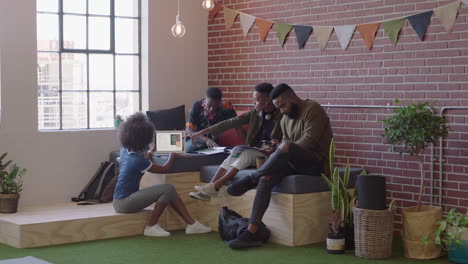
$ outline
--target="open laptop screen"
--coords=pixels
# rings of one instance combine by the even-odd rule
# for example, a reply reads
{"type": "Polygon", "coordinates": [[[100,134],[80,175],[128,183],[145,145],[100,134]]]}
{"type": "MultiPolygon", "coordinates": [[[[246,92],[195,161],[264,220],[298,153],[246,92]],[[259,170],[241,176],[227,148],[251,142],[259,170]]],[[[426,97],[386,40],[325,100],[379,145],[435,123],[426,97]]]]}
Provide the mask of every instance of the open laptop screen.
{"type": "Polygon", "coordinates": [[[155,141],[156,149],[155,153],[163,154],[172,152],[181,153],[185,153],[185,131],[173,130],[171,131],[155,131],[155,141]]]}

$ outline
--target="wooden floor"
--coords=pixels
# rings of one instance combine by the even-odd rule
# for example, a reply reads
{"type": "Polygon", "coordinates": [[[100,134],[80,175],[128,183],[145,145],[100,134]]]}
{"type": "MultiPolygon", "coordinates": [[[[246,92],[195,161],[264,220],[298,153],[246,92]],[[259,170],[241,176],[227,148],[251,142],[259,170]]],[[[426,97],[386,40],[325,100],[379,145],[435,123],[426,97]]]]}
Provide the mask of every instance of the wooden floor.
{"type": "Polygon", "coordinates": [[[142,234],[151,210],[144,210],[135,214],[119,214],[115,212],[111,204],[87,205],[79,206],[74,203],[67,203],[47,206],[22,207],[16,214],[0,214],[0,242],[19,248],[26,248],[60,244],[110,238],[142,234]]]}

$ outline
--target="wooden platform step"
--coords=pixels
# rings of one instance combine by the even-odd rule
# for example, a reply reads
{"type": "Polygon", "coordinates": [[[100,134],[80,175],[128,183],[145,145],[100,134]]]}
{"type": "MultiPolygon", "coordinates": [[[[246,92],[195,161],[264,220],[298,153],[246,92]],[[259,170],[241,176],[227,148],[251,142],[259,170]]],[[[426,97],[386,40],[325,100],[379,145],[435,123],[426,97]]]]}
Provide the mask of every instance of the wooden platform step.
{"type": "Polygon", "coordinates": [[[27,248],[77,242],[128,236],[142,234],[151,211],[149,209],[133,214],[120,214],[115,212],[111,204],[87,205],[79,206],[73,203],[45,206],[22,207],[16,214],[0,214],[0,243],[4,243],[19,248],[27,248]]]}

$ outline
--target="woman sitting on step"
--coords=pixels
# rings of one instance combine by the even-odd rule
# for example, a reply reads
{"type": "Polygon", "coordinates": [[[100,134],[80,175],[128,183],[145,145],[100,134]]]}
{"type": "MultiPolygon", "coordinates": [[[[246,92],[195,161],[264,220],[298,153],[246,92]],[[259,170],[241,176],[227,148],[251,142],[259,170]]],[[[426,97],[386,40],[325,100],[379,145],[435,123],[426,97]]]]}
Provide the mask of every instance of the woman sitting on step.
{"type": "Polygon", "coordinates": [[[144,189],[139,190],[140,181],[143,175],[147,171],[153,173],[164,173],[170,169],[177,154],[170,152],[168,160],[163,166],[152,163],[151,159],[154,148],[150,149],[150,145],[153,139],[154,127],[144,114],[140,113],[136,113],[121,124],[119,137],[122,147],[120,151],[120,171],[114,193],[113,208],[119,213],[134,213],[140,211],[155,202],[154,209],[144,230],[144,235],[149,236],[168,236],[171,234],[157,224],[160,217],[167,205],[170,204],[188,225],[185,230],[187,234],[206,233],[211,231],[211,228],[205,226],[192,218],[186,208],[175,189],[171,184],[157,184],[144,189]]]}

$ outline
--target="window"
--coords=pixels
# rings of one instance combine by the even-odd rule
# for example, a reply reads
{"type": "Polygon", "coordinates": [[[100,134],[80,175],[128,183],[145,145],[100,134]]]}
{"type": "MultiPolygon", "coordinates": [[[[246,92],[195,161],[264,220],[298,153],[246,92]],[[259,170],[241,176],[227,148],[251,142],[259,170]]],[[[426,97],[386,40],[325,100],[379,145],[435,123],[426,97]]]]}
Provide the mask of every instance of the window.
{"type": "Polygon", "coordinates": [[[38,98],[38,130],[87,129],[113,127],[113,120],[116,115],[127,116],[141,110],[141,106],[140,5],[140,0],[37,0],[38,98]]]}

